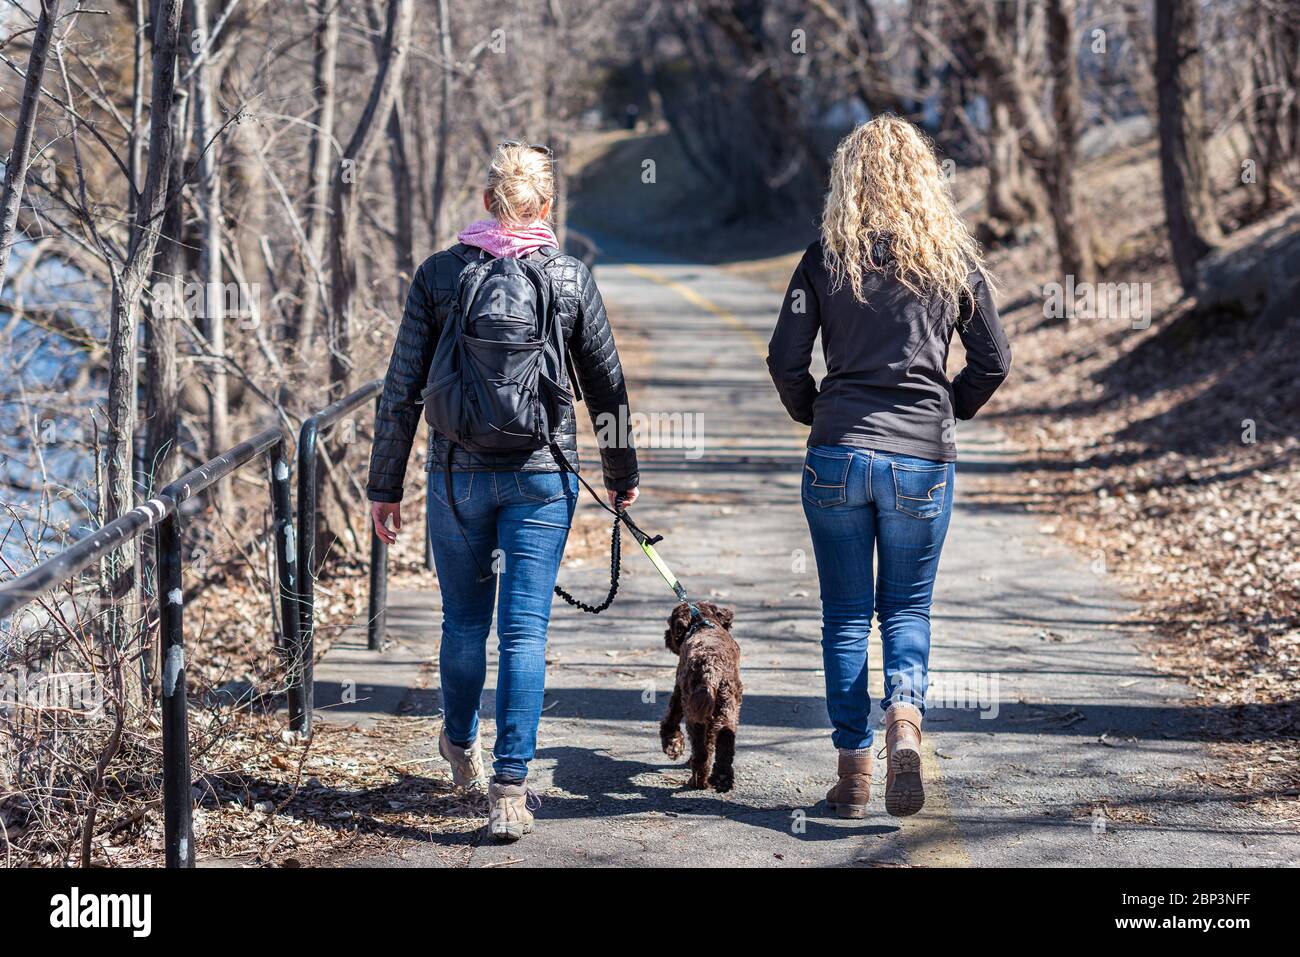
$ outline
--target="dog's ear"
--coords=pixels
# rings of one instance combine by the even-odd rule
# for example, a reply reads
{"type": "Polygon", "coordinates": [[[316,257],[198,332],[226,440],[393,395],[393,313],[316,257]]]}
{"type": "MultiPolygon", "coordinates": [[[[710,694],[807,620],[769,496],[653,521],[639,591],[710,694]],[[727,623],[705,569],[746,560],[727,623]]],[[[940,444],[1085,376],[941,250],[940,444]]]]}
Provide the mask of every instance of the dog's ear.
{"type": "Polygon", "coordinates": [[[703,602],[698,606],[703,616],[724,629],[729,630],[734,619],[734,612],[729,608],[719,606],[711,602],[703,602]]]}
{"type": "Polygon", "coordinates": [[[681,643],[691,621],[691,611],[689,606],[684,603],[678,605],[673,611],[670,616],[667,629],[665,633],[665,644],[668,649],[676,654],[680,652],[681,643]]]}

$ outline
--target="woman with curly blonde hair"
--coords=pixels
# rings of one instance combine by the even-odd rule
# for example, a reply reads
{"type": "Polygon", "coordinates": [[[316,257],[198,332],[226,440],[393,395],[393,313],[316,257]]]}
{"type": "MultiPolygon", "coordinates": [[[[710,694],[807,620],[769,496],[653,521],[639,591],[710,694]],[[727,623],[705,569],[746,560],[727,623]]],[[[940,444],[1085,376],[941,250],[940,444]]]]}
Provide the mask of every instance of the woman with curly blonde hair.
{"type": "Polygon", "coordinates": [[[810,427],[801,496],[815,551],[823,613],[822,641],[828,711],[838,754],[839,781],[827,795],[828,805],[842,817],[864,818],[868,810],[874,737],[867,683],[867,645],[873,613],[878,617],[883,651],[887,813],[898,816],[916,813],[924,804],[920,751],[930,640],[930,608],[938,564],[952,509],[956,459],[955,420],[972,418],[1009,374],[1010,353],[976,244],[956,211],[930,141],[910,123],[885,114],[859,127],[842,140],[834,155],[819,240],[809,246],[793,275],[769,346],[768,367],[790,417],[810,427]],[[949,343],[955,331],[966,349],[966,366],[950,381],[946,371],[949,343]],[[811,350],[819,333],[828,372],[819,384],[810,373],[811,350]]]}

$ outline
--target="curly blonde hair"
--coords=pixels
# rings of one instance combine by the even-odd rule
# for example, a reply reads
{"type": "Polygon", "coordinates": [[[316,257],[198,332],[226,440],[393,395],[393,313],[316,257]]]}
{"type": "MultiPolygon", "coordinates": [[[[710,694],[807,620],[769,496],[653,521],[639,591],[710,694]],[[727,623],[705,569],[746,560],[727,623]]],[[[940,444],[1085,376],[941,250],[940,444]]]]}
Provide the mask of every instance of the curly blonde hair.
{"type": "Polygon", "coordinates": [[[931,141],[911,123],[891,115],[881,115],[862,125],[843,138],[835,151],[821,224],[824,263],[834,292],[847,284],[856,300],[865,302],[864,277],[868,271],[884,268],[873,256],[873,246],[887,242],[900,282],[923,300],[936,295],[956,305],[963,292],[970,296],[970,271],[984,266],[979,247],[959,216],[940,169],[931,141]]]}
{"type": "Polygon", "coordinates": [[[511,142],[499,144],[494,151],[490,163],[486,188],[489,196],[489,211],[501,224],[518,226],[532,223],[542,218],[542,214],[555,198],[555,185],[553,159],[549,150],[541,146],[511,142]]]}

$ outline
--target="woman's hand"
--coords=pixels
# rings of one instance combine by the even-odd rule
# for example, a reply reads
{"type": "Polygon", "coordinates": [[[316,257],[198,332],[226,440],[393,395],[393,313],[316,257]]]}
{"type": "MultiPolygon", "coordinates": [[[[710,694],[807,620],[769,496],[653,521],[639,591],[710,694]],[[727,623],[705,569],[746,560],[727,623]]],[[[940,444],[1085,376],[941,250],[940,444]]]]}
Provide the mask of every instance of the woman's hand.
{"type": "Polygon", "coordinates": [[[607,489],[607,493],[611,507],[617,509],[620,504],[624,507],[629,507],[636,501],[639,495],[639,488],[633,488],[627,491],[619,492],[607,489]]]}
{"type": "Polygon", "coordinates": [[[371,514],[376,534],[386,545],[393,545],[397,539],[397,531],[401,528],[400,503],[371,502],[371,514]],[[388,520],[391,516],[392,520],[392,528],[388,528],[388,520]]]}

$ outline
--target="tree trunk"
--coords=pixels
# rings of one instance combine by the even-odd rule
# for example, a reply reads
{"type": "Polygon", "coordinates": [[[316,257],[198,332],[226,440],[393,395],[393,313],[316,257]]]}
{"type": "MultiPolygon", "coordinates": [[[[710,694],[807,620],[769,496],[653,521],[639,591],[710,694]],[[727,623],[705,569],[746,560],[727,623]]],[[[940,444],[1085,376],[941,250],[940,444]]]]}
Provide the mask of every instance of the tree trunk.
{"type": "MultiPolygon", "coordinates": [[[[1013,241],[1021,228],[1037,219],[1043,213],[1038,198],[1026,176],[1025,159],[1015,121],[1013,108],[999,84],[991,58],[978,58],[977,72],[982,83],[989,111],[986,165],[989,179],[986,206],[987,220],[982,226],[982,241],[993,243],[1013,241]]],[[[999,8],[997,14],[999,28],[1006,33],[1015,29],[1015,11],[999,8]]]]}
{"type": "Polygon", "coordinates": [[[1012,27],[998,22],[993,0],[955,0],[956,13],[967,23],[967,38],[978,70],[985,80],[989,97],[1005,104],[1019,133],[1021,151],[1032,164],[1048,196],[1048,209],[1056,239],[1061,272],[1080,281],[1091,281],[1093,273],[1091,245],[1083,223],[1074,175],[1081,121],[1079,86],[1075,60],[1074,0],[1046,0],[1047,58],[1051,66],[1052,123],[1039,107],[1039,90],[1026,73],[1023,56],[1016,46],[1012,27]]]}
{"type": "Polygon", "coordinates": [[[1009,110],[1005,103],[990,100],[990,121],[987,166],[989,179],[986,208],[988,223],[986,230],[991,241],[998,242],[1013,241],[1021,228],[1037,219],[1041,212],[1036,198],[1025,175],[1023,156],[1009,110]]]}
{"type": "MultiPolygon", "coordinates": [[[[216,457],[232,445],[229,423],[229,385],[226,367],[220,360],[226,356],[225,309],[222,258],[222,181],[215,155],[216,142],[209,144],[217,129],[213,87],[219,81],[210,65],[212,59],[209,55],[196,65],[193,77],[195,118],[194,135],[198,157],[198,171],[204,228],[201,250],[201,269],[204,285],[204,308],[203,325],[213,359],[206,367],[208,374],[208,432],[207,457],[216,457]]],[[[209,15],[207,0],[190,0],[194,40],[199,49],[205,49],[208,43],[209,15]]],[[[230,477],[218,481],[208,495],[221,513],[229,515],[232,503],[230,477]]]]}
{"type": "Polygon", "coordinates": [[[366,106],[350,141],[344,150],[342,174],[334,179],[330,206],[333,219],[331,234],[330,382],[332,400],[345,396],[352,386],[352,316],[357,279],[357,261],[360,254],[356,187],[366,172],[377,142],[377,119],[386,119],[395,103],[408,49],[414,0],[389,0],[386,30],[377,72],[366,106]]]}
{"type": "Polygon", "coordinates": [[[143,127],[145,38],[147,26],[146,0],[134,0],[133,70],[132,85],[132,108],[131,123],[128,136],[128,171],[130,179],[128,193],[128,218],[134,222],[139,186],[139,173],[143,160],[143,141],[141,133],[143,127]]]}
{"type": "Polygon", "coordinates": [[[407,286],[414,274],[414,206],[416,199],[407,147],[402,104],[400,96],[390,112],[387,129],[390,151],[389,160],[393,186],[394,218],[393,240],[395,261],[399,276],[396,301],[404,303],[407,286]]]}
{"type": "Polygon", "coordinates": [[[1201,73],[1196,0],[1155,0],[1156,71],[1162,183],[1168,233],[1174,261],[1184,291],[1191,293],[1196,284],[1197,264],[1222,238],[1214,213],[1212,197],[1209,190],[1203,136],[1201,73]]]}
{"type": "MultiPolygon", "coordinates": [[[[132,228],[126,259],[120,267],[112,268],[109,346],[109,384],[106,416],[108,421],[104,493],[106,501],[105,521],[112,521],[134,508],[133,465],[138,380],[137,367],[137,313],[161,227],[173,159],[173,113],[181,0],[159,0],[155,16],[152,60],[151,127],[146,181],[132,228]]],[[[137,610],[134,606],[137,549],[133,541],[123,544],[109,568],[105,586],[109,598],[121,600],[126,607],[114,613],[111,629],[117,642],[127,641],[125,623],[137,610]]]]}
{"type": "Polygon", "coordinates": [[[310,344],[316,336],[318,311],[321,305],[321,287],[318,278],[323,269],[331,189],[331,171],[335,169],[332,156],[336,106],[336,76],[339,30],[339,4],[334,0],[319,0],[321,10],[315,32],[314,82],[317,93],[316,107],[311,116],[315,129],[311,144],[310,175],[310,222],[306,249],[302,251],[303,267],[303,290],[298,323],[298,340],[305,345],[310,344]]]}
{"type": "MultiPolygon", "coordinates": [[[[150,307],[144,310],[145,434],[143,464],[145,494],[149,496],[178,477],[180,458],[178,454],[180,393],[177,366],[177,326],[180,315],[186,307],[182,281],[185,255],[183,193],[179,190],[170,190],[150,276],[154,293],[150,307]]],[[[142,687],[158,692],[157,645],[150,633],[142,650],[141,663],[142,687]]],[[[185,150],[179,148],[173,151],[169,182],[180,182],[184,175],[185,150]]],[[[173,120],[173,143],[186,143],[185,121],[179,110],[173,120]]],[[[147,536],[144,541],[146,567],[157,567],[155,540],[147,536]]],[[[159,606],[156,592],[146,592],[144,597],[151,621],[156,618],[159,606]]]]}
{"type": "Polygon", "coordinates": [[[455,74],[450,20],[447,0],[438,0],[438,14],[440,51],[442,59],[442,70],[438,116],[437,138],[435,152],[430,219],[430,230],[432,243],[435,249],[441,247],[441,233],[445,202],[451,97],[455,74]]]}
{"type": "Polygon", "coordinates": [[[742,77],[751,90],[755,154],[747,159],[758,166],[764,188],[741,198],[742,212],[757,212],[764,207],[774,209],[780,206],[779,191],[789,186],[821,190],[829,174],[828,160],[814,147],[806,127],[804,111],[785,87],[777,70],[782,58],[771,50],[768,34],[763,24],[764,4],[759,0],[712,0],[703,6],[704,14],[728,40],[741,64],[742,77]]]}
{"type": "Polygon", "coordinates": [[[29,166],[37,112],[48,51],[58,17],[61,0],[43,0],[41,10],[33,36],[22,98],[12,148],[5,164],[5,176],[3,192],[0,198],[0,293],[3,292],[8,263],[16,235],[18,214],[29,166]]]}
{"type": "Polygon", "coordinates": [[[1082,111],[1076,60],[1075,0],[1048,0],[1046,7],[1047,57],[1052,77],[1052,105],[1055,128],[1055,142],[1044,169],[1052,220],[1063,274],[1075,276],[1076,282],[1092,281],[1094,270],[1089,233],[1084,223],[1078,195],[1075,171],[1082,120],[1082,111]]]}

